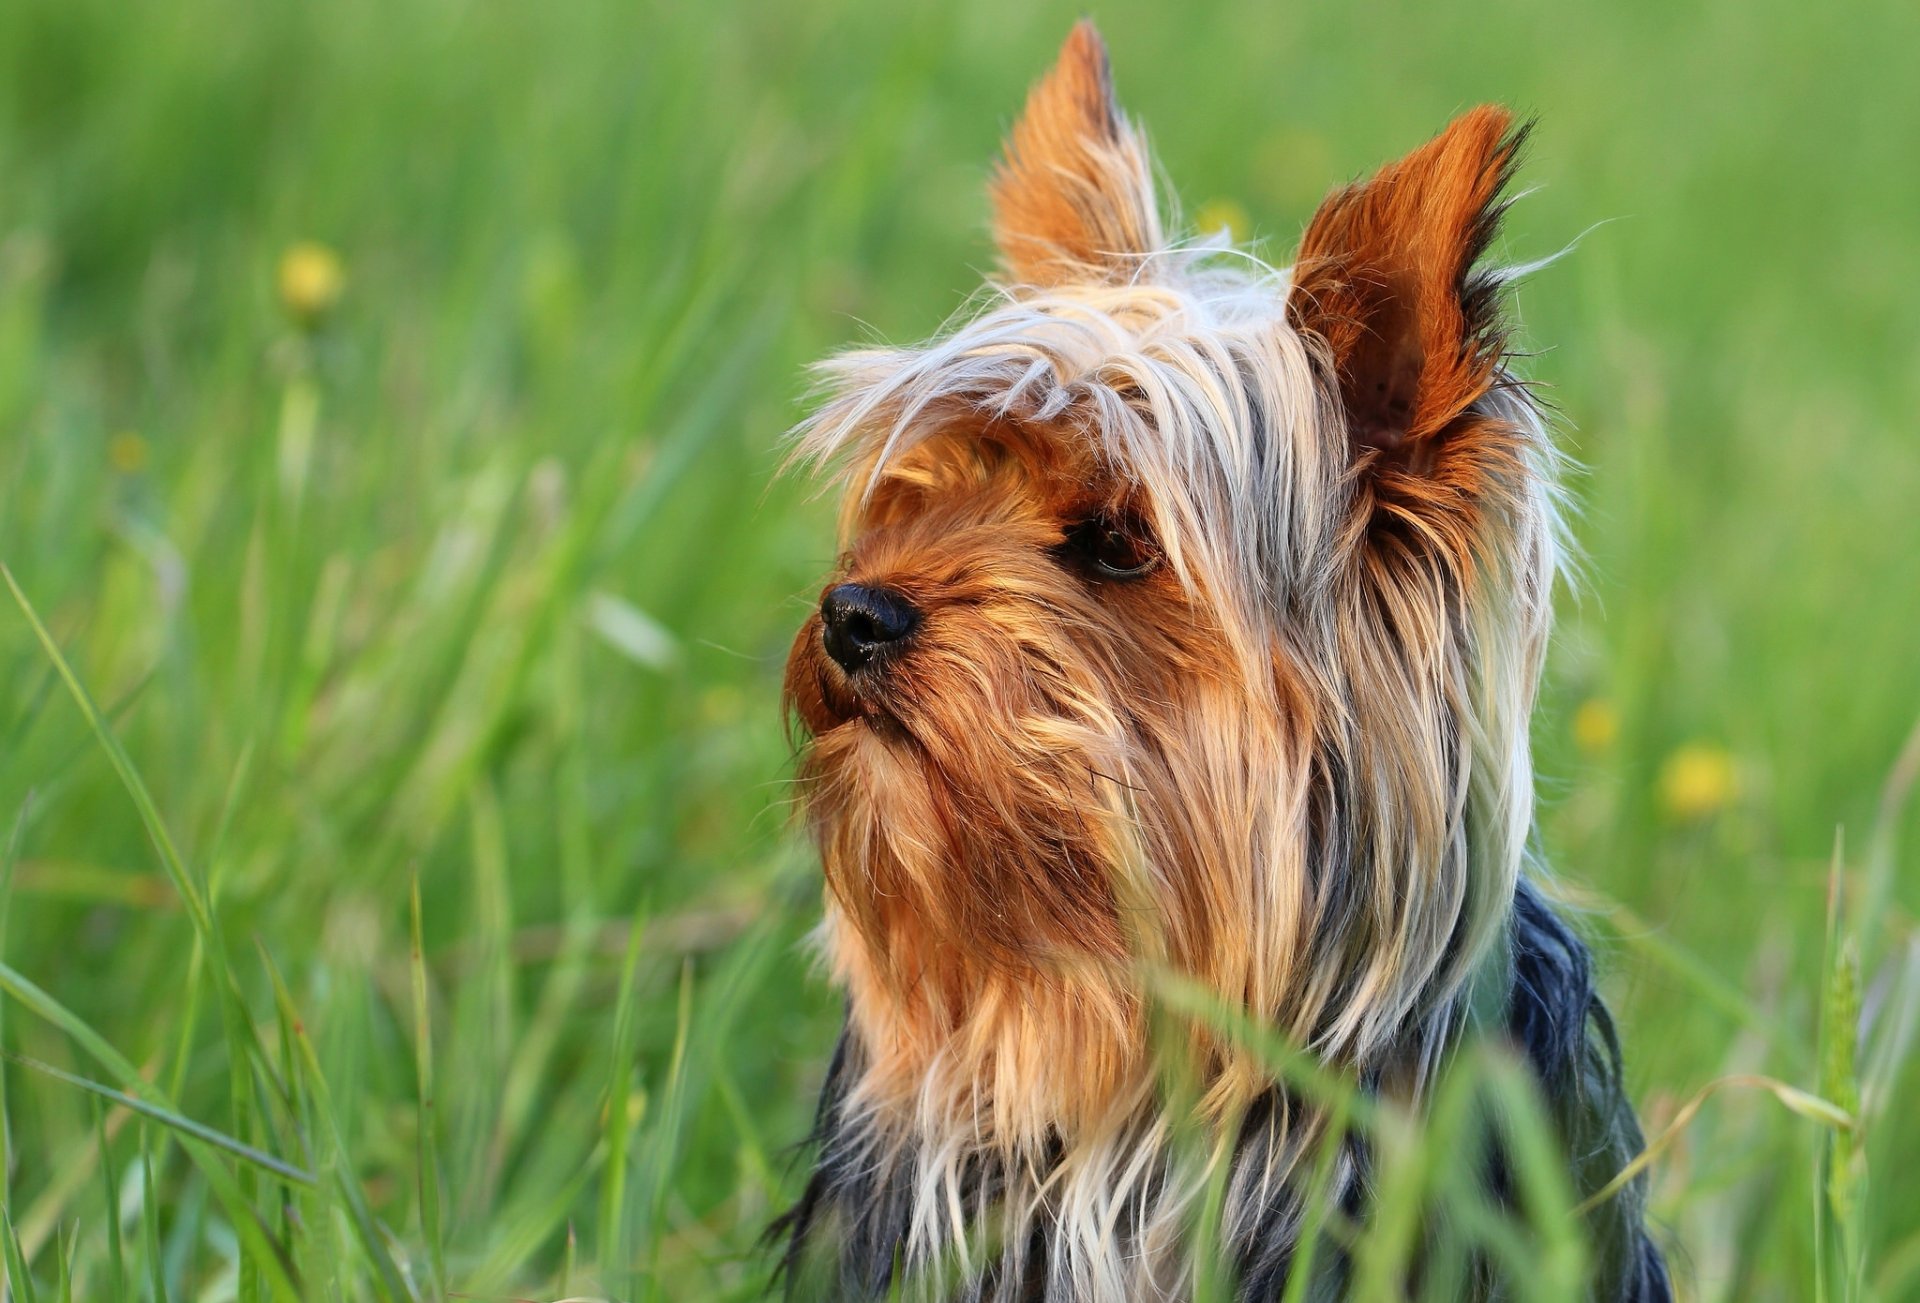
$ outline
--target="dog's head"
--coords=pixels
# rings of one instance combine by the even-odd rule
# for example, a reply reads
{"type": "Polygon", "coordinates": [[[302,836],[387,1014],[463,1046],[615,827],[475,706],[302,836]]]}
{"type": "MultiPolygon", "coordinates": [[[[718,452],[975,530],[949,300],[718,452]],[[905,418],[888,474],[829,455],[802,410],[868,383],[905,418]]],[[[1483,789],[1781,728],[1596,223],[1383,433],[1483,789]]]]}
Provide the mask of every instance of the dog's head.
{"type": "Polygon", "coordinates": [[[977,313],[925,347],[853,351],[824,365],[830,396],[798,434],[803,456],[835,469],[843,488],[842,557],[791,650],[786,693],[805,734],[801,789],[829,881],[827,939],[868,1065],[862,1091],[938,1121],[964,1111],[1010,1136],[1038,1137],[1089,1122],[1141,1076],[1143,1018],[1134,961],[1143,957],[1190,974],[1329,1055],[1378,1073],[1423,1072],[1433,1036],[1504,919],[1532,812],[1526,731],[1557,553],[1550,452],[1534,409],[1504,373],[1498,275],[1474,267],[1491,238],[1519,140],[1503,110],[1475,109],[1411,155],[1325,201],[1286,274],[1213,243],[1174,245],[1164,236],[1145,143],[1114,103],[1100,38],[1082,23],[1014,129],[991,189],[1004,272],[977,313]]]}

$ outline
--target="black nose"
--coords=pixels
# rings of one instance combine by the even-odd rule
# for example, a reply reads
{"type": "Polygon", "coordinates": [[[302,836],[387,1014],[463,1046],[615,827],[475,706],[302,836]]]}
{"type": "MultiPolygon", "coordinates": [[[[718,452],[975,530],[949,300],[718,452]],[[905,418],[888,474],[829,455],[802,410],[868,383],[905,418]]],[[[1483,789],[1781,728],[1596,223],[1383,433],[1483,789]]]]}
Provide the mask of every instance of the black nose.
{"type": "Polygon", "coordinates": [[[829,590],[821,602],[822,637],[825,650],[845,671],[852,672],[869,665],[880,653],[905,638],[919,624],[919,612],[904,596],[890,589],[843,583],[829,590]]]}

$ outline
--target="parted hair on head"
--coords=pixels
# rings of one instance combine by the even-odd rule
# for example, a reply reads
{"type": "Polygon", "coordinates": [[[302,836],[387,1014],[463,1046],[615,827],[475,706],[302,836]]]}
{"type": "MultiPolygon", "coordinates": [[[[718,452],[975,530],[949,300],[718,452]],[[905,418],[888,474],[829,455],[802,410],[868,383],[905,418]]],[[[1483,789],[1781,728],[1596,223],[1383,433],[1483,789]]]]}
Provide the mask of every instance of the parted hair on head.
{"type": "MultiPolygon", "coordinates": [[[[974,314],[924,345],[848,351],[821,365],[824,399],[796,433],[797,455],[842,485],[840,558],[788,661],[787,700],[801,731],[800,794],[828,884],[822,953],[848,1000],[848,1028],[822,1105],[819,1170],[786,1225],[793,1246],[834,1238],[845,1294],[885,1293],[897,1270],[960,1254],[977,1298],[1175,1298],[1192,1257],[1176,1234],[1196,1192],[1170,1177],[1141,963],[1177,971],[1379,1090],[1416,1100],[1477,1009],[1503,1009],[1533,810],[1528,728],[1561,553],[1555,457],[1539,412],[1508,372],[1499,273],[1483,266],[1523,137],[1504,109],[1475,108],[1407,157],[1331,195],[1309,223],[1292,269],[1165,235],[1145,141],[1116,104],[1104,45],[1084,21],[1029,98],[990,185],[1001,272],[974,314]],[[963,1228],[992,1219],[999,1247],[980,1249],[963,1228]]],[[[1287,1191],[1320,1122],[1297,1101],[1277,1108],[1271,1072],[1226,1040],[1194,1033],[1202,1117],[1221,1127],[1258,1114],[1266,1128],[1238,1148],[1225,1226],[1244,1263],[1286,1256],[1297,1211],[1287,1191]]],[[[1339,1173],[1349,1195],[1365,1185],[1358,1163],[1339,1173]]]]}

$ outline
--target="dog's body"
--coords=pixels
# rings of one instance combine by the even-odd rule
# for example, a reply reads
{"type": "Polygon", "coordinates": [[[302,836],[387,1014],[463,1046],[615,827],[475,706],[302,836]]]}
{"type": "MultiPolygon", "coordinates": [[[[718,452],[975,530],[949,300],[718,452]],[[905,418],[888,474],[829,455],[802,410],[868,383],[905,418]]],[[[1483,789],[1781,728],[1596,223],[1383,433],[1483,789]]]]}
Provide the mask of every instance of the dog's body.
{"type": "MultiPolygon", "coordinates": [[[[1640,1146],[1606,1013],[1592,994],[1586,953],[1527,878],[1533,783],[1527,733],[1561,549],[1554,457],[1536,407],[1505,371],[1498,276],[1474,268],[1492,236],[1519,141],[1503,111],[1476,109],[1416,153],[1322,205],[1289,275],[1164,241],[1144,145],[1112,102],[1099,38],[1083,23],[1015,129],[993,193],[1006,278],[993,305],[926,349],[855,352],[828,365],[835,394],[801,431],[805,455],[837,462],[846,480],[842,564],[789,661],[788,700],[810,737],[800,777],[829,885],[823,945],[850,1009],[820,1109],[817,1170],[783,1226],[794,1288],[854,1299],[910,1291],[995,1301],[1184,1298],[1203,1258],[1231,1261],[1244,1299],[1278,1297],[1299,1249],[1312,1168],[1321,1204],[1366,1221],[1371,1151],[1240,1042],[1191,1030],[1198,1098],[1174,1116],[1151,1043],[1146,973],[1171,971],[1260,1019],[1372,1093],[1417,1105],[1465,1035],[1509,1039],[1543,1087],[1579,1196],[1597,1193],[1640,1146]],[[1191,1242],[1202,1187],[1173,1160],[1173,1134],[1194,1120],[1230,1153],[1218,1248],[1191,1242]]],[[[1667,1280],[1630,1188],[1590,1214],[1596,1298],[1662,1298],[1667,1280]]],[[[1312,1275],[1315,1297],[1344,1291],[1346,1254],[1323,1244],[1312,1275]]],[[[1475,1151],[1497,1202],[1511,1193],[1499,1148],[1475,1151]]],[[[1498,1271],[1478,1260],[1466,1268],[1477,1292],[1498,1293],[1498,1271]]]]}

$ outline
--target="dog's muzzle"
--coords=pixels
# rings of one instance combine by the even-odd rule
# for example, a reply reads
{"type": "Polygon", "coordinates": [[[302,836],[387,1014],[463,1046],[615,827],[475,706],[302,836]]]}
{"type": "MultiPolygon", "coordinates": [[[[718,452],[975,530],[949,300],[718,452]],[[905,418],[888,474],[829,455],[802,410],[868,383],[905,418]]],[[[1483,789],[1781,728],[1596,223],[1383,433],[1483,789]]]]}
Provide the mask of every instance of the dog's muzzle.
{"type": "Polygon", "coordinates": [[[893,589],[855,584],[840,584],[827,591],[820,606],[822,648],[849,675],[870,666],[908,638],[921,621],[919,610],[904,596],[893,589]]]}

